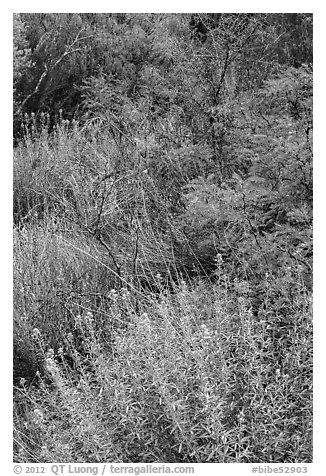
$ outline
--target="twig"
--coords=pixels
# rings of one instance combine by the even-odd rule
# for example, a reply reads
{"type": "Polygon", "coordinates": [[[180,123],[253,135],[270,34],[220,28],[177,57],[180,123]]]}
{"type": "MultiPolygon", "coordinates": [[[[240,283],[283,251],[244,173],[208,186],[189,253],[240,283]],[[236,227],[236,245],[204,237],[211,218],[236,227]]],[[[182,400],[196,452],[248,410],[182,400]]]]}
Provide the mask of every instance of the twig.
{"type": "MultiPolygon", "coordinates": [[[[31,93],[27,95],[18,108],[14,113],[16,116],[21,113],[25,105],[30,99],[33,96],[39,91],[41,84],[46,76],[58,66],[65,58],[67,56],[80,50],[79,48],[73,49],[71,48],[78,42],[90,37],[85,37],[81,38],[79,37],[83,29],[79,31],[79,32],[71,44],[67,48],[63,54],[59,57],[50,69],[47,64],[44,64],[44,70],[39,79],[34,89],[31,93]]],[[[43,34],[41,40],[43,40],[43,34]]]]}

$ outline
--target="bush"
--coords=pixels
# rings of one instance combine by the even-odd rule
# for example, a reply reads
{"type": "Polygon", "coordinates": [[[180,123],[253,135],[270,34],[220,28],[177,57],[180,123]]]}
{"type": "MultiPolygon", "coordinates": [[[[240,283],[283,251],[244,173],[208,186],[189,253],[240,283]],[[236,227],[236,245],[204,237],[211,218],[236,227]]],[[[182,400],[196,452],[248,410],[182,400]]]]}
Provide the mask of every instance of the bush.
{"type": "Polygon", "coordinates": [[[14,34],[15,129],[14,174],[14,453],[16,462],[173,462],[302,463],[311,461],[312,327],[312,79],[311,56],[311,15],[221,14],[23,14],[15,17],[14,34]]]}
{"type": "Polygon", "coordinates": [[[130,298],[128,292],[111,293],[115,312],[110,319],[113,324],[110,334],[102,325],[98,335],[97,315],[84,311],[74,318],[75,328],[62,336],[61,347],[47,350],[41,334],[34,330],[34,341],[44,352],[43,363],[45,371],[37,377],[37,389],[26,382],[16,390],[16,437],[18,441],[15,456],[16,461],[131,462],[238,462],[310,462],[311,408],[311,314],[308,296],[303,297],[289,317],[287,325],[282,327],[276,314],[269,309],[260,319],[254,319],[247,295],[243,292],[236,302],[232,302],[227,283],[222,280],[210,291],[203,282],[190,289],[184,282],[174,295],[165,293],[138,313],[130,307],[128,326],[118,326],[118,317],[125,313],[124,303],[130,298]],[[21,401],[29,402],[21,409],[21,401]],[[68,365],[67,354],[73,362],[68,365]]]}

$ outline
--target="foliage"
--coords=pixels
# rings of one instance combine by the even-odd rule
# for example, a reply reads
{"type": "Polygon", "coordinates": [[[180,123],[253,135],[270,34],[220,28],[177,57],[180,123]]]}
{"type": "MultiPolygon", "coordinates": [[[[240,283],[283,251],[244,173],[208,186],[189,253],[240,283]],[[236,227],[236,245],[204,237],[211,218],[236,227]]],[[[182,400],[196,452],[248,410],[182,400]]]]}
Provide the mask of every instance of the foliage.
{"type": "Polygon", "coordinates": [[[311,237],[312,213],[311,73],[304,67],[300,70],[288,70],[269,81],[257,94],[257,98],[249,103],[242,99],[239,106],[234,108],[234,127],[230,127],[225,142],[225,155],[228,159],[228,167],[224,173],[225,181],[220,187],[215,173],[206,177],[197,178],[187,185],[187,210],[180,219],[190,234],[203,260],[212,262],[217,250],[230,262],[230,272],[244,274],[249,279],[255,280],[259,287],[266,273],[280,280],[285,266],[293,268],[293,287],[302,269],[307,285],[311,287],[310,276],[312,268],[312,250],[311,237]]]}
{"type": "Polygon", "coordinates": [[[28,49],[28,43],[26,37],[26,27],[22,21],[20,15],[14,13],[13,22],[13,38],[14,42],[13,47],[13,73],[14,85],[21,79],[26,69],[31,66],[30,59],[30,49],[28,49]]]}
{"type": "Polygon", "coordinates": [[[111,293],[115,312],[111,314],[111,332],[106,333],[98,322],[99,315],[89,312],[74,316],[74,330],[64,335],[61,348],[46,350],[43,336],[35,329],[31,334],[46,369],[36,377],[35,390],[23,379],[16,391],[16,461],[109,462],[215,462],[219,463],[278,462],[310,462],[311,414],[309,399],[311,366],[311,319],[308,302],[303,296],[280,340],[280,324],[273,313],[267,314],[265,320],[256,321],[250,311],[246,294],[242,292],[232,312],[228,300],[227,283],[221,280],[220,285],[210,290],[202,285],[189,289],[183,282],[174,295],[161,294],[159,301],[151,303],[140,314],[131,306],[128,311],[130,326],[118,325],[130,296],[127,291],[111,293]]]}
{"type": "Polygon", "coordinates": [[[311,446],[312,144],[312,16],[304,14],[39,14],[14,15],[14,356],[15,460],[20,462],[51,461],[102,462],[311,462],[311,446]]]}

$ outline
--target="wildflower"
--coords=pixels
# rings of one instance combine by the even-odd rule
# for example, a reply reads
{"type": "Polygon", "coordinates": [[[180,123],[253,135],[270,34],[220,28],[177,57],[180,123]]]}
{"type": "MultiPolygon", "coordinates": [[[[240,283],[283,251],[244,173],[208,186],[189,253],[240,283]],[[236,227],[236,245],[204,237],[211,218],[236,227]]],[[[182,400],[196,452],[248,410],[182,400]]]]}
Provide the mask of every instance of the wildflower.
{"type": "Polygon", "coordinates": [[[145,311],[140,317],[140,323],[146,326],[149,326],[150,322],[148,314],[145,311]]]}
{"type": "Polygon", "coordinates": [[[140,317],[140,322],[138,323],[142,326],[142,330],[143,329],[149,333],[151,332],[151,323],[149,317],[147,313],[143,313],[140,317]]]}
{"type": "Polygon", "coordinates": [[[223,259],[221,254],[219,252],[216,256],[215,261],[217,265],[221,265],[223,263],[223,259]]]}
{"type": "Polygon", "coordinates": [[[49,357],[45,359],[45,365],[47,370],[51,373],[55,371],[56,367],[55,361],[50,357],[49,357]]]}
{"type": "Polygon", "coordinates": [[[182,290],[187,290],[187,285],[185,281],[183,280],[181,280],[180,285],[180,286],[182,290]]]}
{"type": "Polygon", "coordinates": [[[69,342],[73,342],[73,336],[71,332],[70,331],[67,335],[67,339],[69,342]]]}
{"type": "Polygon", "coordinates": [[[117,291],[115,289],[111,289],[111,290],[109,294],[109,298],[113,299],[111,300],[116,300],[118,296],[118,295],[117,291]]]}
{"type": "Polygon", "coordinates": [[[23,448],[19,448],[18,453],[18,455],[19,459],[24,461],[26,458],[25,454],[25,450],[23,448]]]}
{"type": "Polygon", "coordinates": [[[209,339],[211,338],[209,329],[207,327],[205,324],[203,324],[200,326],[202,331],[204,335],[203,334],[204,339],[209,339]]]}
{"type": "Polygon", "coordinates": [[[38,424],[43,422],[44,418],[44,416],[41,410],[37,408],[35,409],[34,410],[34,415],[33,420],[35,424],[38,424]]]}
{"type": "Polygon", "coordinates": [[[81,315],[77,315],[75,318],[75,327],[80,327],[82,324],[82,320],[81,315]]]}
{"type": "Polygon", "coordinates": [[[241,410],[238,415],[238,419],[239,423],[243,423],[245,421],[245,417],[244,412],[245,411],[241,410]]]}
{"type": "Polygon", "coordinates": [[[40,333],[39,329],[35,328],[34,329],[32,333],[32,337],[36,339],[40,337],[41,333],[40,333]]]}
{"type": "Polygon", "coordinates": [[[129,292],[126,288],[122,288],[121,291],[121,295],[123,299],[129,298],[127,297],[131,294],[129,292]]]}
{"type": "Polygon", "coordinates": [[[54,350],[52,349],[48,349],[48,351],[46,353],[46,358],[51,359],[55,358],[54,357],[54,350]]]}
{"type": "Polygon", "coordinates": [[[85,316],[85,319],[86,323],[90,323],[93,322],[94,318],[93,319],[93,314],[91,312],[87,312],[85,316]]]}
{"type": "Polygon", "coordinates": [[[23,386],[25,385],[26,381],[26,379],[25,378],[21,378],[20,381],[20,385],[23,386]]]}

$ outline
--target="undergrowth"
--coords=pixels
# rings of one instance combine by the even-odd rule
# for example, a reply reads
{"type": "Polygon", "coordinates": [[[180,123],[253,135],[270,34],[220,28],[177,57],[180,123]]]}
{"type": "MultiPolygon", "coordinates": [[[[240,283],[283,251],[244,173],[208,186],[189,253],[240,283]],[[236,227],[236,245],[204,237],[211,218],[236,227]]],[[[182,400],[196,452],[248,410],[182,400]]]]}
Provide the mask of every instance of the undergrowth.
{"type": "Polygon", "coordinates": [[[268,291],[266,306],[257,316],[253,316],[248,282],[237,283],[238,294],[234,294],[234,285],[223,272],[223,264],[219,259],[219,272],[215,284],[199,279],[191,284],[181,281],[171,290],[157,277],[159,291],[138,293],[128,287],[103,289],[106,269],[87,254],[65,245],[49,233],[35,229],[16,233],[15,271],[17,280],[15,306],[16,342],[14,403],[14,457],[17,462],[215,462],[311,462],[311,388],[312,354],[311,329],[312,323],[310,293],[303,288],[286,317],[268,308],[268,291]]]}
{"type": "MultiPolygon", "coordinates": [[[[193,104],[191,92],[182,112],[172,108],[155,116],[141,107],[135,113],[136,103],[127,102],[117,114],[126,127],[113,128],[111,119],[111,83],[98,78],[86,85],[86,106],[94,105],[93,118],[68,122],[61,118],[49,131],[33,114],[14,149],[14,461],[27,463],[48,462],[308,463],[312,461],[312,146],[311,122],[312,75],[309,67],[284,69],[255,94],[247,93],[229,100],[226,94],[224,107],[209,107],[210,113],[196,109],[208,84],[197,78],[203,90],[193,104]],[[107,102],[101,110],[103,91],[107,93],[107,102]]],[[[193,57],[179,86],[181,91],[191,75],[198,58],[193,57]]],[[[212,72],[219,69],[212,61],[212,72]]]]}

